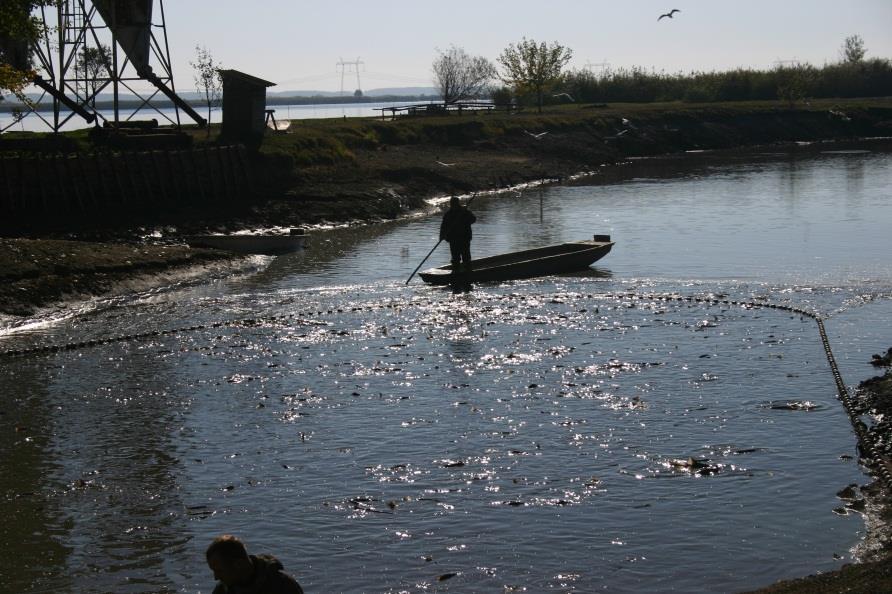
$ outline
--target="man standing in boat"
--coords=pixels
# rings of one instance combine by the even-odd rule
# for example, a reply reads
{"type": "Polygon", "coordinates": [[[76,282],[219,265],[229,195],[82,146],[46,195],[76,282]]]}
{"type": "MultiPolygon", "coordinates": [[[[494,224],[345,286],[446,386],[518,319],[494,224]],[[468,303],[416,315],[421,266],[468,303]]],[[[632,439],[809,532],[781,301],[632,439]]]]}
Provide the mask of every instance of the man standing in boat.
{"type": "Polygon", "coordinates": [[[450,198],[450,208],[444,213],[440,229],[440,240],[446,240],[450,246],[452,270],[456,272],[460,271],[463,266],[464,271],[471,271],[471,260],[470,247],[472,236],[472,225],[476,220],[476,216],[467,208],[463,205],[458,197],[454,196],[450,198]]]}

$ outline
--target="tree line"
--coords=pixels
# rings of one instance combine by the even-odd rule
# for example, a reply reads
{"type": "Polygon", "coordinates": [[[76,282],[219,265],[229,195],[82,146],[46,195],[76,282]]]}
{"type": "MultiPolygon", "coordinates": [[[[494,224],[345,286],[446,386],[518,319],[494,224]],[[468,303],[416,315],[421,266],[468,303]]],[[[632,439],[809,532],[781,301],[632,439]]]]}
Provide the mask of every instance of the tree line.
{"type": "Polygon", "coordinates": [[[445,104],[486,97],[498,104],[512,103],[534,105],[540,109],[545,104],[573,101],[586,103],[675,101],[698,102],[765,100],[781,100],[792,104],[808,98],[892,96],[892,61],[880,58],[866,59],[866,50],[861,36],[853,35],[844,40],[838,62],[816,67],[806,63],[781,65],[769,70],[739,68],[727,71],[672,73],[650,71],[638,67],[607,70],[597,73],[587,70],[563,71],[573,52],[556,42],[550,44],[525,39],[506,48],[497,60],[500,68],[485,58],[471,55],[460,48],[452,47],[446,51],[438,51],[432,66],[434,81],[445,104]]]}
{"type": "MultiPolygon", "coordinates": [[[[524,38],[507,46],[494,62],[454,46],[446,50],[437,50],[432,65],[433,81],[444,104],[486,98],[497,104],[535,105],[541,112],[543,105],[570,101],[590,103],[676,101],[703,102],[759,100],[783,100],[791,104],[807,98],[892,96],[892,61],[880,58],[867,59],[863,40],[856,34],[844,40],[838,62],[816,67],[805,63],[779,66],[769,70],[739,68],[727,71],[676,73],[657,72],[638,67],[593,72],[589,70],[565,70],[573,55],[572,50],[555,41],[550,43],[524,38]]],[[[37,7],[52,4],[55,0],[4,0],[0,6],[0,91],[10,92],[27,104],[24,89],[36,75],[28,47],[36,42],[46,25],[32,14],[37,7]]],[[[195,70],[195,83],[209,111],[220,99],[220,65],[206,48],[197,45],[195,61],[189,63],[195,70]]],[[[78,60],[80,68],[95,78],[109,68],[109,49],[100,44],[98,48],[85,48],[78,60]]],[[[91,88],[90,100],[94,100],[100,88],[91,88]]]]}

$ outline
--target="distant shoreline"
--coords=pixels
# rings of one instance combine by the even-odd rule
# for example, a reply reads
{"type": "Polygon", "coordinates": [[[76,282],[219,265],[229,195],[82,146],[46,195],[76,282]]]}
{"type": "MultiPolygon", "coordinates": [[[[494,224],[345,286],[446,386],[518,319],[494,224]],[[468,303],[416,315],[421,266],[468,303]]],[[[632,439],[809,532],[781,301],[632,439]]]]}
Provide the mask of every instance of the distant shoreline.
{"type": "MultiPolygon", "coordinates": [[[[339,105],[385,103],[401,102],[406,103],[426,103],[442,101],[440,97],[431,95],[391,95],[355,97],[351,95],[338,97],[320,96],[268,96],[266,100],[267,106],[276,105],[339,105]]],[[[20,102],[0,101],[0,113],[11,113],[15,110],[28,110],[27,106],[20,102]]],[[[119,109],[133,109],[143,105],[142,101],[135,99],[127,99],[119,101],[119,109]]],[[[165,99],[151,102],[153,106],[162,109],[171,109],[175,105],[169,100],[165,99]]],[[[109,110],[114,108],[114,103],[110,100],[97,101],[95,110],[109,110]]],[[[200,101],[188,100],[186,101],[194,110],[206,109],[207,105],[200,101]]],[[[41,103],[36,111],[44,113],[53,111],[52,103],[41,103]]]]}

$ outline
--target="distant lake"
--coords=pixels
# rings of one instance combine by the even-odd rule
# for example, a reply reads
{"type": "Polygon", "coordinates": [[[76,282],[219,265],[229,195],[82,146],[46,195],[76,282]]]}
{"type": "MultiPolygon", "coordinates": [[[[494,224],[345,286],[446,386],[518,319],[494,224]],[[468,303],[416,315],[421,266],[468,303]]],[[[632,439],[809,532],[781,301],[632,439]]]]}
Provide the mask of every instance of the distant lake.
{"type": "MultiPolygon", "coordinates": [[[[270,105],[267,109],[275,109],[275,116],[277,120],[361,117],[380,116],[382,107],[423,103],[423,101],[406,101],[401,102],[350,103],[332,104],[270,105]]],[[[11,127],[8,131],[50,131],[50,125],[40,118],[52,123],[53,115],[51,111],[30,114],[17,124],[11,127]]],[[[144,109],[130,119],[139,120],[157,119],[160,125],[168,124],[164,117],[176,121],[176,111],[172,107],[158,110],[144,109]]],[[[65,131],[87,128],[91,126],[78,116],[74,116],[61,128],[65,131]]],[[[11,114],[3,112],[0,116],[0,130],[4,129],[15,121],[11,114]]],[[[212,111],[211,123],[220,123],[222,116],[222,110],[217,108],[212,111]]],[[[100,115],[112,121],[114,117],[113,110],[99,110],[100,115]]],[[[126,121],[133,111],[121,109],[119,118],[126,121]]],[[[180,122],[184,124],[193,123],[189,116],[181,111],[180,122]]],[[[207,113],[206,109],[197,108],[197,112],[205,118],[207,113]]],[[[62,117],[67,117],[71,112],[65,111],[62,117]]]]}

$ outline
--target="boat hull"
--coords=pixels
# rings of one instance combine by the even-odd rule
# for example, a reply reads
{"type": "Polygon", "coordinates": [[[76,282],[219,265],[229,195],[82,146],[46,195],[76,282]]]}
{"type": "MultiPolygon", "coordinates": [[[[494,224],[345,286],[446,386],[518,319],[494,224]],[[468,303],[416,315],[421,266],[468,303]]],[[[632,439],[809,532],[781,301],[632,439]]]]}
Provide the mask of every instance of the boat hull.
{"type": "Polygon", "coordinates": [[[429,269],[418,274],[423,280],[431,284],[442,285],[461,283],[491,282],[520,279],[582,271],[609,253],[615,242],[595,240],[572,242],[494,256],[473,260],[471,264],[472,270],[455,274],[450,265],[429,269]]]}

